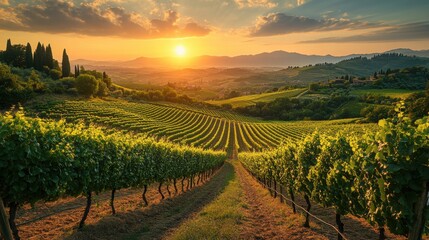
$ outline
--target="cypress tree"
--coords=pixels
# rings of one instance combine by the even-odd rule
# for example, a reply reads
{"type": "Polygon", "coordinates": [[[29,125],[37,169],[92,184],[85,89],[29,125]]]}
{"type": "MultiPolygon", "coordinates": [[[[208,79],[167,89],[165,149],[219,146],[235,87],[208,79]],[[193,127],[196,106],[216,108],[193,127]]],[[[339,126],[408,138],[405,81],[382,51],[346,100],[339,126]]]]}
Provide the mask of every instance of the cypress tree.
{"type": "Polygon", "coordinates": [[[11,40],[9,38],[7,41],[6,51],[10,51],[12,48],[11,40]]]}
{"type": "Polygon", "coordinates": [[[43,70],[43,66],[47,66],[46,61],[46,50],[44,44],[42,44],[41,49],[41,56],[42,68],[43,70]]]}
{"type": "Polygon", "coordinates": [[[12,47],[13,49],[11,42],[10,38],[9,40],[8,38],[7,43],[5,54],[5,59],[4,59],[7,64],[9,64],[13,61],[12,56],[12,47]]]}
{"type": "Polygon", "coordinates": [[[26,57],[25,61],[26,63],[26,68],[30,68],[33,67],[33,60],[32,49],[30,43],[27,43],[25,55],[26,57]]]}
{"type": "Polygon", "coordinates": [[[63,77],[67,77],[70,76],[70,70],[71,72],[69,58],[66,52],[66,49],[64,49],[62,59],[62,75],[63,77]]]}
{"type": "Polygon", "coordinates": [[[79,75],[79,65],[75,65],[74,68],[74,75],[76,79],[79,75]]]}
{"type": "Polygon", "coordinates": [[[42,50],[42,46],[40,42],[39,42],[36,49],[34,53],[34,64],[33,64],[35,69],[41,71],[43,68],[43,61],[42,50]]]}
{"type": "Polygon", "coordinates": [[[44,64],[50,68],[48,69],[53,69],[54,67],[54,62],[52,50],[50,45],[49,43],[46,49],[46,58],[45,60],[46,64],[44,64]]]}

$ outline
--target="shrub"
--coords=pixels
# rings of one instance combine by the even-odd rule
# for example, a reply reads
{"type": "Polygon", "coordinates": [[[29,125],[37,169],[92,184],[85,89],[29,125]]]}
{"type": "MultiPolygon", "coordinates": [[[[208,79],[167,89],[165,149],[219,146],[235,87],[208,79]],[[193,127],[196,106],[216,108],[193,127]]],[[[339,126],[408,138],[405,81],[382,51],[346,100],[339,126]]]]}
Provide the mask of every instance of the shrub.
{"type": "Polygon", "coordinates": [[[87,97],[90,97],[94,95],[98,92],[99,86],[99,82],[94,76],[86,74],[81,74],[76,80],[76,88],[79,94],[83,95],[87,97]]]}

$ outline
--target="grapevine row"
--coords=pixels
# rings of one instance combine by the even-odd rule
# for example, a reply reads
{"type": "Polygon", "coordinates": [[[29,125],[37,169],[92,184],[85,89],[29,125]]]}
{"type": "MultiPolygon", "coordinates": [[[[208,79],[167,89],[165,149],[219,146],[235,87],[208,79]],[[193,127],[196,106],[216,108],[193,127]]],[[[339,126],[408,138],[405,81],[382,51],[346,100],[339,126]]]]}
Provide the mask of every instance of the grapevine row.
{"type": "Polygon", "coordinates": [[[217,150],[232,148],[229,144],[237,144],[236,149],[242,151],[259,151],[276,146],[286,139],[297,140],[317,129],[324,132],[342,128],[349,125],[361,130],[362,125],[350,124],[346,121],[317,122],[311,121],[305,122],[306,127],[302,123],[264,122],[224,111],[207,109],[198,109],[183,105],[177,104],[137,103],[114,100],[110,101],[97,101],[66,101],[62,103],[40,107],[38,112],[42,112],[42,116],[57,119],[64,118],[72,122],[83,120],[87,122],[109,127],[114,127],[122,130],[148,134],[157,138],[164,138],[175,143],[186,143],[190,145],[205,148],[212,147],[217,150]],[[212,124],[218,120],[222,122],[229,121],[233,122],[231,132],[237,132],[238,136],[234,134],[230,141],[222,141],[224,124],[212,124]],[[226,143],[221,145],[213,143],[226,143]]]}
{"type": "MultiPolygon", "coordinates": [[[[89,202],[80,226],[82,226],[90,207],[91,193],[112,190],[112,200],[115,190],[132,187],[145,187],[157,181],[160,185],[181,178],[194,178],[221,166],[226,158],[226,153],[177,145],[148,138],[142,138],[127,134],[105,134],[102,129],[75,124],[71,125],[61,121],[57,122],[25,117],[22,111],[13,114],[9,113],[0,116],[0,191],[0,196],[11,209],[11,216],[15,216],[17,206],[27,203],[34,203],[41,200],[49,201],[68,196],[86,195],[89,202]]],[[[17,230],[13,222],[12,227],[17,237],[17,230]]]]}
{"type": "MultiPolygon", "coordinates": [[[[340,216],[350,214],[367,219],[372,225],[380,227],[380,237],[384,238],[384,227],[387,226],[392,233],[406,235],[411,239],[420,239],[425,225],[429,227],[429,219],[427,206],[429,185],[429,117],[423,118],[414,123],[400,114],[397,118],[380,121],[377,132],[369,131],[361,135],[348,135],[342,132],[335,135],[329,135],[316,132],[297,142],[288,142],[271,151],[259,153],[240,153],[239,158],[247,170],[263,182],[270,184],[280,184],[288,189],[293,199],[293,191],[301,192],[307,203],[307,211],[311,208],[310,199],[326,207],[332,207],[336,210],[338,227],[342,232],[344,225],[341,221],[340,216]]],[[[309,226],[308,213],[304,226],[309,226]]]]}

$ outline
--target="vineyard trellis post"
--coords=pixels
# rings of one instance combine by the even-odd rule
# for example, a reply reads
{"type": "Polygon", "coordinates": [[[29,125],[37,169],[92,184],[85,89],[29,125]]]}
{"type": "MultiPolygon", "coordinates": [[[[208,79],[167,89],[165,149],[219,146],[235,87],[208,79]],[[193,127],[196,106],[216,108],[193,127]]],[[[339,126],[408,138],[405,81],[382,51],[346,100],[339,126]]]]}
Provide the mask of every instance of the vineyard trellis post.
{"type": "Polygon", "coordinates": [[[425,182],[424,184],[423,182],[423,189],[421,196],[420,196],[415,209],[416,220],[408,236],[408,240],[421,240],[422,238],[423,230],[425,222],[425,210],[428,206],[429,202],[428,200],[429,188],[429,182],[425,182]]]}
{"type": "Polygon", "coordinates": [[[2,198],[0,198],[0,223],[1,237],[2,237],[6,240],[13,240],[12,233],[12,231],[11,231],[8,219],[4,206],[2,198]]]}

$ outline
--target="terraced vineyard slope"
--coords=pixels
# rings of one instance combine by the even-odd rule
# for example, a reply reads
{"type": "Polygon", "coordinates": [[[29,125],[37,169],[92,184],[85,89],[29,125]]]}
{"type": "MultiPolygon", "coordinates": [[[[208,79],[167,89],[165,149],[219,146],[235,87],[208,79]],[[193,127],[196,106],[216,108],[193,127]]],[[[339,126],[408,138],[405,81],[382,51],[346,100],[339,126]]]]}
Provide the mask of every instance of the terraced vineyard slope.
{"type": "Polygon", "coordinates": [[[355,124],[353,119],[329,121],[272,122],[252,118],[225,111],[209,109],[195,108],[185,105],[166,103],[141,103],[113,100],[109,101],[99,100],[91,101],[64,101],[47,104],[38,107],[39,116],[57,119],[63,118],[73,122],[82,121],[125,131],[131,131],[164,139],[172,142],[199,147],[207,149],[224,150],[230,151],[235,144],[237,151],[259,151],[277,146],[283,141],[293,141],[299,139],[303,136],[312,132],[317,129],[323,132],[333,131],[350,128],[354,131],[359,131],[372,125],[355,124]]]}

